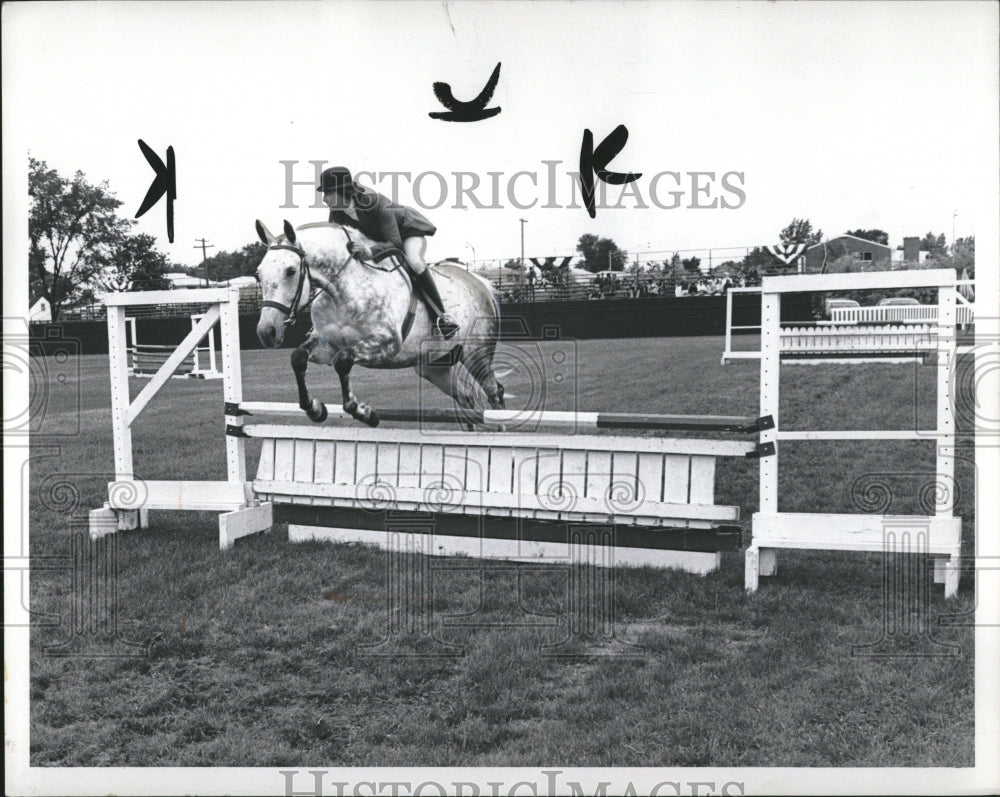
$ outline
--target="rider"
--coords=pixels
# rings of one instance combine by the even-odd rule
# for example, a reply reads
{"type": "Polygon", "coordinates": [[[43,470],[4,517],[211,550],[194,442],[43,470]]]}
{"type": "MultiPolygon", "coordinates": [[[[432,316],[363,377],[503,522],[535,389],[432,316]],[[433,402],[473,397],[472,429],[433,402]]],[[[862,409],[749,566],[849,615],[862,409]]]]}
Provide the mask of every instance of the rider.
{"type": "Polygon", "coordinates": [[[445,338],[452,338],[459,328],[444,310],[443,304],[432,275],[424,261],[426,238],[436,233],[436,227],[416,210],[395,203],[383,195],[355,184],[349,170],[344,167],[332,167],[323,171],[317,191],[322,192],[324,203],[330,208],[329,221],[358,229],[372,240],[382,242],[369,249],[355,242],[351,253],[363,259],[375,258],[386,251],[394,248],[402,251],[418,288],[425,298],[425,303],[438,330],[445,338]]]}

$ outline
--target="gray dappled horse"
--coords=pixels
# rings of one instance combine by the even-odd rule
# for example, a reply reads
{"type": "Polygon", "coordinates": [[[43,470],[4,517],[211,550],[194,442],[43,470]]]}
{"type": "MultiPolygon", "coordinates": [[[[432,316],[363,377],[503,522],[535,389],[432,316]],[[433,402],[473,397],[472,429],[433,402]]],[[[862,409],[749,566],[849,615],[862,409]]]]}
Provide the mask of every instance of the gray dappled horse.
{"type": "Polygon", "coordinates": [[[452,397],[459,408],[474,409],[478,403],[468,387],[481,386],[492,409],[504,409],[504,390],[494,374],[494,359],[499,329],[499,307],[490,284],[456,265],[446,263],[432,266],[445,308],[461,329],[447,341],[435,330],[423,302],[415,299],[413,283],[405,267],[381,266],[354,258],[348,243],[373,244],[361,232],[331,223],[307,224],[295,229],[285,220],[283,236],[273,236],[258,219],[256,229],[268,249],[257,271],[264,299],[256,332],[263,346],[274,349],[281,345],[285,327],[294,321],[297,314],[309,307],[314,327],[307,340],[292,353],[291,361],[298,388],[299,404],[313,422],[327,419],[326,405],[310,396],[304,380],[308,361],[334,366],[341,381],[344,411],[373,427],[380,421],[371,407],[359,401],[351,388],[349,375],[353,365],[390,369],[413,367],[418,374],[452,397]]]}

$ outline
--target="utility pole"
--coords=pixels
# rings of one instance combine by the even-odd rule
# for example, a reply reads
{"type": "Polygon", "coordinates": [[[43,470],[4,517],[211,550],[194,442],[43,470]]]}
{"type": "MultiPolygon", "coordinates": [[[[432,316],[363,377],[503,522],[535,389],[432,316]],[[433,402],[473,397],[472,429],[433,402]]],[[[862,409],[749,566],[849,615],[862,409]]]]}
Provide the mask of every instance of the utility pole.
{"type": "Polygon", "coordinates": [[[208,273],[206,261],[207,261],[207,248],[214,248],[214,245],[208,243],[205,238],[195,239],[195,240],[201,243],[192,248],[201,248],[203,255],[203,265],[205,276],[206,288],[208,284],[208,273]]]}
{"type": "Polygon", "coordinates": [[[528,221],[522,218],[520,219],[521,227],[521,268],[523,274],[525,266],[524,259],[524,224],[528,221]]]}
{"type": "MultiPolygon", "coordinates": [[[[474,246],[467,242],[465,245],[471,249],[473,255],[473,259],[472,263],[474,264],[476,260],[476,254],[474,246]]],[[[467,272],[469,269],[469,264],[467,264],[467,272]]]]}
{"type": "Polygon", "coordinates": [[[952,237],[951,252],[954,256],[955,248],[954,250],[955,240],[955,220],[957,216],[957,209],[953,213],[952,237]]]}

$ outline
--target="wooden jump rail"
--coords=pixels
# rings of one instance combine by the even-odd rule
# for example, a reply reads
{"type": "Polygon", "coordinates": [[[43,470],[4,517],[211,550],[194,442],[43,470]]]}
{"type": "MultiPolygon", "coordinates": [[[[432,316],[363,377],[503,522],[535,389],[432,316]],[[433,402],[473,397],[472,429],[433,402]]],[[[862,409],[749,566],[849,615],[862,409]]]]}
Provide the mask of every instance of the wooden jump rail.
{"type": "MultiPolygon", "coordinates": [[[[549,411],[533,410],[468,410],[453,408],[381,408],[375,410],[383,421],[407,423],[444,424],[448,423],[507,426],[512,425],[517,429],[548,427],[563,429],[586,430],[712,431],[753,434],[770,427],[773,422],[770,418],[755,418],[747,416],[712,416],[549,411]]],[[[289,415],[302,419],[303,411],[296,403],[258,402],[241,402],[237,404],[227,404],[224,409],[226,416],[250,416],[262,414],[289,415]]],[[[350,415],[338,407],[328,407],[331,420],[357,423],[350,415]]]]}
{"type": "MultiPolygon", "coordinates": [[[[258,471],[251,490],[263,504],[223,515],[219,523],[223,545],[281,522],[289,522],[289,538],[386,545],[394,521],[402,512],[413,531],[430,535],[422,549],[437,555],[459,554],[531,561],[568,561],[570,535],[585,528],[601,532],[597,546],[612,546],[604,555],[620,565],[656,565],[705,574],[719,566],[722,550],[735,550],[740,546],[739,507],[715,505],[715,462],[719,456],[744,457],[756,455],[756,442],[559,434],[372,429],[354,426],[323,426],[250,424],[230,429],[230,434],[263,441],[258,471]]],[[[637,428],[638,419],[619,419],[620,428],[637,428]]]]}
{"type": "MultiPolygon", "coordinates": [[[[174,350],[174,345],[136,344],[133,348],[133,366],[130,373],[135,376],[151,376],[156,374],[159,369],[167,360],[174,350]]],[[[181,363],[172,377],[193,376],[193,362],[189,359],[181,363]]]]}
{"type": "MultiPolygon", "coordinates": [[[[138,342],[136,316],[128,316],[124,318],[125,325],[126,359],[128,366],[128,375],[138,377],[150,377],[156,374],[175,349],[177,345],[147,344],[138,342]]],[[[192,351],[189,358],[183,361],[172,374],[172,378],[221,379],[223,374],[217,368],[215,326],[208,329],[205,345],[197,345],[192,351]],[[207,366],[202,366],[202,354],[207,362],[207,366]]],[[[191,316],[192,330],[200,322],[204,314],[194,312],[191,316]]]]}

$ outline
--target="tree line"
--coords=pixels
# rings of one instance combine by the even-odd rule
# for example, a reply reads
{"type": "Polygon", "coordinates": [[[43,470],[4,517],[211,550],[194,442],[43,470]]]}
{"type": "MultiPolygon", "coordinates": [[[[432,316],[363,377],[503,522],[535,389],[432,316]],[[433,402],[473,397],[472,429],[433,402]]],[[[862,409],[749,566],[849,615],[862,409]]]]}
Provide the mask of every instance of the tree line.
{"type": "Polygon", "coordinates": [[[206,260],[201,268],[186,268],[172,262],[156,248],[156,239],[151,235],[135,232],[136,220],[119,214],[123,202],[116,197],[106,181],[94,184],[80,170],[68,179],[42,161],[29,156],[28,192],[30,204],[28,221],[29,243],[28,263],[30,304],[43,297],[50,304],[53,322],[65,308],[94,303],[97,293],[167,289],[172,286],[164,274],[178,272],[218,281],[254,273],[262,258],[264,247],[259,243],[248,244],[236,252],[223,251],[206,260]]]}
{"type": "MultiPolygon", "coordinates": [[[[576,249],[580,256],[575,266],[594,273],[607,270],[635,273],[638,267],[612,239],[585,233],[579,238],[576,249]]],[[[959,238],[949,248],[943,233],[928,232],[920,241],[918,250],[927,252],[930,265],[941,268],[952,267],[958,272],[965,270],[974,278],[975,252],[975,237],[959,238]]],[[[761,276],[796,272],[797,266],[784,263],[765,247],[753,247],[741,260],[726,260],[712,271],[743,279],[748,284],[758,284],[761,276]]],[[[647,272],[673,278],[675,284],[696,280],[702,277],[700,258],[694,256],[685,258],[676,253],[669,259],[644,264],[647,272]]],[[[778,233],[778,241],[785,246],[803,245],[806,249],[822,242],[824,235],[821,229],[814,229],[809,219],[794,219],[778,233]]],[[[860,263],[842,246],[832,245],[823,269],[832,272],[859,270],[860,263]]],[[[857,228],[843,234],[889,246],[889,235],[884,230],[857,228]]]]}
{"type": "MultiPolygon", "coordinates": [[[[255,273],[266,248],[259,242],[248,243],[237,251],[220,251],[195,268],[179,267],[156,249],[153,236],[134,232],[135,220],[119,215],[121,204],[106,182],[92,184],[80,170],[71,178],[64,177],[42,161],[29,156],[29,294],[31,303],[45,297],[51,308],[53,320],[58,320],[62,308],[93,302],[97,292],[169,289],[168,272],[180,272],[218,282],[255,273]]],[[[576,267],[595,273],[608,270],[634,274],[640,267],[612,239],[588,233],[579,237],[576,267]]],[[[975,236],[956,240],[949,249],[944,234],[926,233],[919,245],[935,266],[965,269],[974,277],[975,236]]],[[[763,247],[754,247],[743,259],[726,261],[714,270],[756,285],[761,276],[794,270],[763,247]]],[[[675,284],[698,280],[702,275],[700,257],[683,258],[676,252],[670,259],[644,264],[646,272],[667,278],[675,284]]],[[[823,241],[823,232],[806,219],[795,218],[777,234],[781,244],[811,246],[823,241]]],[[[833,252],[824,268],[833,271],[852,270],[857,267],[848,253],[833,252]]],[[[847,234],[888,246],[888,233],[878,229],[847,230],[847,234]]],[[[520,271],[521,262],[511,258],[503,267],[520,271]]],[[[542,278],[558,282],[560,274],[541,274],[542,278]]]]}

